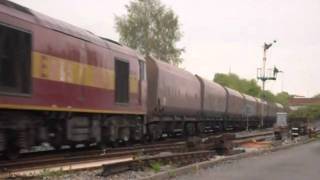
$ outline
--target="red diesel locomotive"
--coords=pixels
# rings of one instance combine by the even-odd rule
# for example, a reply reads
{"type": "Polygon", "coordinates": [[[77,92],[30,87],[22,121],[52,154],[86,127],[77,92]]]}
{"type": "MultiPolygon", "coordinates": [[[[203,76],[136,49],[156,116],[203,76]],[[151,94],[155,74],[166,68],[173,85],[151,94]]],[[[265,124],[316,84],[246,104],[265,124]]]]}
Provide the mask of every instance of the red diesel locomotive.
{"type": "Polygon", "coordinates": [[[144,58],[135,51],[109,39],[99,37],[88,31],[52,18],[9,1],[3,0],[0,4],[0,151],[10,157],[17,155],[21,149],[29,149],[34,146],[48,143],[57,149],[64,145],[74,146],[78,144],[99,144],[104,145],[121,141],[138,141],[145,137],[158,140],[163,134],[172,135],[181,134],[192,135],[230,128],[241,130],[245,127],[245,117],[249,118],[252,128],[256,128],[260,122],[261,108],[265,108],[264,112],[270,125],[274,121],[275,113],[282,108],[269,103],[263,105],[263,101],[224,87],[178,68],[151,58],[144,58]]]}
{"type": "Polygon", "coordinates": [[[146,93],[145,61],[135,51],[108,40],[99,37],[87,31],[46,16],[8,1],[0,1],[0,8],[0,94],[0,151],[5,150],[12,152],[44,142],[49,142],[57,148],[63,144],[73,144],[81,142],[99,142],[114,141],[114,139],[128,139],[129,134],[134,134],[134,138],[140,139],[142,135],[143,118],[145,113],[146,93]]]}

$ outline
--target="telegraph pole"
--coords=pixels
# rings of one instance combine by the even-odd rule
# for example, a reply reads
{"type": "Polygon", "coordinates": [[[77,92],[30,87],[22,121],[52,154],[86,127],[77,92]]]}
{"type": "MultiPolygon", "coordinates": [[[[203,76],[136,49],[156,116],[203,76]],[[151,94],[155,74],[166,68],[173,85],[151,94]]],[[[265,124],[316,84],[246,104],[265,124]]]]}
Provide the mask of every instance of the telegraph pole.
{"type": "MultiPolygon", "coordinates": [[[[280,71],[275,67],[274,67],[272,76],[269,72],[267,75],[266,63],[267,59],[266,55],[267,51],[276,41],[274,39],[273,43],[264,43],[263,50],[263,61],[262,68],[258,68],[257,75],[257,79],[262,81],[262,89],[261,98],[264,102],[265,98],[265,92],[264,94],[265,89],[265,85],[266,81],[271,80],[276,80],[276,76],[280,71]]],[[[264,105],[265,104],[261,103],[261,116],[260,123],[261,129],[264,125],[264,105]]],[[[270,68],[269,70],[271,70],[270,68]]]]}

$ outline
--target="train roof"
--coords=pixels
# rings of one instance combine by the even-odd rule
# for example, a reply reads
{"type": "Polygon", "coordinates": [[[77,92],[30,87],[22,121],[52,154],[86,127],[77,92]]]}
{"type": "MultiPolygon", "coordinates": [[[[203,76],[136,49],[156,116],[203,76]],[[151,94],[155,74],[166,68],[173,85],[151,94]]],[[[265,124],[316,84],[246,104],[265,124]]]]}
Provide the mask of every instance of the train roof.
{"type": "Polygon", "coordinates": [[[193,79],[197,81],[198,81],[194,75],[190,72],[181,68],[172,65],[166,62],[159,60],[154,57],[150,56],[149,55],[146,59],[153,61],[156,64],[157,68],[161,68],[164,72],[170,72],[171,74],[175,74],[175,76],[180,77],[184,79],[193,79]]]}
{"type": "Polygon", "coordinates": [[[96,35],[84,29],[77,27],[73,25],[60,20],[55,19],[51,17],[35,11],[32,11],[32,12],[37,20],[38,23],[43,26],[56,31],[75,37],[81,39],[91,42],[101,45],[108,45],[105,40],[102,39],[96,35]]]}
{"type": "Polygon", "coordinates": [[[18,11],[29,14],[29,15],[33,15],[33,14],[30,9],[20,5],[7,0],[1,0],[0,3],[1,4],[7,7],[12,8],[18,11]]]}
{"type": "Polygon", "coordinates": [[[229,94],[229,95],[236,96],[240,98],[244,98],[244,96],[238,91],[237,90],[226,87],[225,87],[229,94]]]}
{"type": "Polygon", "coordinates": [[[260,98],[256,97],[254,97],[258,103],[261,103],[262,101],[260,98]]]}
{"type": "Polygon", "coordinates": [[[141,59],[143,59],[137,52],[130,48],[123,45],[116,41],[106,38],[97,36],[97,35],[85,29],[76,26],[66,22],[51,17],[18,4],[7,0],[1,0],[0,4],[17,11],[25,14],[25,17],[19,16],[19,18],[22,18],[30,20],[30,18],[26,18],[26,16],[34,17],[33,18],[33,23],[36,23],[42,26],[64,34],[77,38],[96,44],[116,51],[128,54],[128,55],[137,56],[141,59]]]}
{"type": "Polygon", "coordinates": [[[203,82],[202,83],[206,86],[210,87],[212,89],[219,90],[223,89],[226,94],[224,87],[218,83],[217,83],[213,81],[208,80],[196,74],[195,76],[198,77],[199,80],[203,82]]]}
{"type": "Polygon", "coordinates": [[[278,103],[276,103],[276,106],[279,108],[284,108],[284,106],[282,104],[278,103]]]}
{"type": "Polygon", "coordinates": [[[257,102],[256,98],[254,98],[254,97],[243,93],[244,96],[247,101],[256,102],[257,102]]]}

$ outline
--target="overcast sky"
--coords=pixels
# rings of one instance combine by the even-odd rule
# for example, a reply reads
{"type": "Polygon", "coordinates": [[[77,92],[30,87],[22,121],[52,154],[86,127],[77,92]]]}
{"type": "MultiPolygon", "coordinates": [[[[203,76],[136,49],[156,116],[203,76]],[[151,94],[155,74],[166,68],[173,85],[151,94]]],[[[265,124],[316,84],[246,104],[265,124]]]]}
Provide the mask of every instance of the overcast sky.
{"type": "MultiPolygon", "coordinates": [[[[285,73],[279,75],[277,82],[267,82],[267,89],[277,92],[283,90],[293,94],[312,96],[320,92],[320,0],[314,0],[199,0],[195,1],[177,0],[162,0],[164,4],[173,9],[179,17],[184,36],[179,45],[186,48],[186,52],[183,56],[185,60],[181,67],[212,80],[215,73],[224,73],[233,72],[244,78],[256,78],[257,70],[262,64],[262,46],[265,41],[272,42],[275,38],[278,42],[268,52],[267,66],[271,68],[275,65],[285,73]]],[[[119,37],[114,28],[114,16],[127,13],[123,5],[128,4],[129,0],[11,0],[30,8],[89,30],[99,35],[118,40],[119,37]]]]}

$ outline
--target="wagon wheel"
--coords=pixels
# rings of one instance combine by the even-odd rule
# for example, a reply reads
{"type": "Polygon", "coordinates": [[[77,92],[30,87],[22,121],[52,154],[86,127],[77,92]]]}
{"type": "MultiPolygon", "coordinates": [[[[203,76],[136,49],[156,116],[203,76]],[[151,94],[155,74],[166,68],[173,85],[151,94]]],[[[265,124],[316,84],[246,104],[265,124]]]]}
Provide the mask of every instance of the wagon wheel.
{"type": "Polygon", "coordinates": [[[188,136],[192,136],[195,135],[196,131],[195,124],[193,123],[187,123],[185,126],[185,131],[188,136]]]}
{"type": "Polygon", "coordinates": [[[92,143],[89,141],[84,143],[86,148],[90,148],[92,143]]]}
{"type": "Polygon", "coordinates": [[[197,123],[196,128],[198,134],[204,134],[205,132],[205,124],[203,123],[197,123]]]}
{"type": "Polygon", "coordinates": [[[149,130],[149,134],[150,138],[151,141],[158,140],[161,138],[162,134],[162,129],[160,125],[156,124],[152,124],[148,126],[149,130]]]}
{"type": "Polygon", "coordinates": [[[51,137],[50,143],[52,147],[54,147],[55,150],[60,150],[64,139],[62,133],[63,135],[62,130],[62,128],[59,125],[55,126],[55,127],[53,131],[54,135],[55,136],[51,137]]]}
{"type": "Polygon", "coordinates": [[[5,157],[9,159],[10,160],[14,160],[18,158],[20,154],[20,147],[19,147],[16,145],[10,145],[10,147],[9,145],[4,153],[5,157]]]}
{"type": "Polygon", "coordinates": [[[56,134],[51,141],[51,146],[54,147],[55,150],[60,150],[62,145],[62,139],[63,139],[61,135],[57,134],[56,134]]]}
{"type": "Polygon", "coordinates": [[[7,149],[4,154],[5,154],[5,158],[6,157],[10,160],[14,160],[18,158],[20,154],[20,147],[16,145],[10,145],[7,149]]]}

